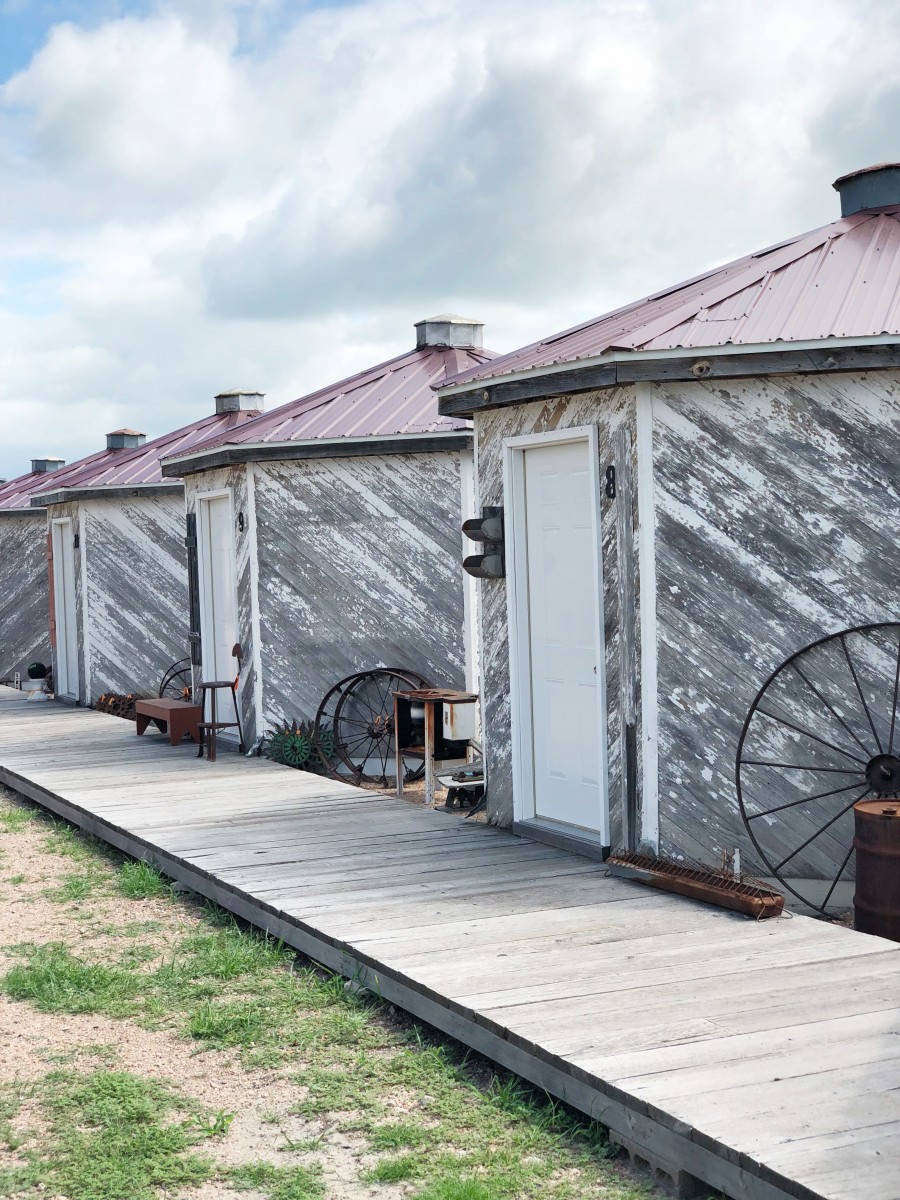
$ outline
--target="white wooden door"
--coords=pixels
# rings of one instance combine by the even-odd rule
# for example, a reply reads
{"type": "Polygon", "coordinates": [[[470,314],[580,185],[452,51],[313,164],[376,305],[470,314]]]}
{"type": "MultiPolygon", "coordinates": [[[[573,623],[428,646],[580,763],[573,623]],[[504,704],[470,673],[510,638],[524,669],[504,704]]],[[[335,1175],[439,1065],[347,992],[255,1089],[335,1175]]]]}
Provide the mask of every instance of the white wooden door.
{"type": "Polygon", "coordinates": [[[531,741],[533,749],[533,817],[574,826],[602,836],[606,831],[604,720],[601,710],[602,624],[599,590],[596,503],[591,472],[596,471],[589,440],[528,446],[522,456],[525,533],[527,609],[531,741]]]}
{"type": "Polygon", "coordinates": [[[74,542],[71,519],[59,519],[52,522],[54,612],[56,631],[56,666],[54,683],[56,695],[79,699],[78,650],[74,542]]]}
{"type": "MultiPolygon", "coordinates": [[[[237,672],[237,662],[231,653],[238,640],[234,548],[231,499],[226,495],[200,499],[199,526],[200,555],[202,676],[205,681],[224,681],[233,679],[237,672]]],[[[229,719],[230,702],[227,691],[218,697],[219,719],[229,719]]]]}

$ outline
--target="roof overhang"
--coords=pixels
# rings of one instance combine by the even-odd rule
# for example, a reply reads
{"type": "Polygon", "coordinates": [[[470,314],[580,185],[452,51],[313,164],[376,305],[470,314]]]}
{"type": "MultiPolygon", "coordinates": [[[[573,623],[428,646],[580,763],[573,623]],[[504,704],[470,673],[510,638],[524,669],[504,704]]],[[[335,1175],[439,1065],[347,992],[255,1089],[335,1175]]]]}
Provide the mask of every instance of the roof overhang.
{"type": "Polygon", "coordinates": [[[47,511],[42,507],[34,507],[0,508],[0,518],[13,517],[34,517],[43,515],[47,511]]]}
{"type": "Polygon", "coordinates": [[[165,481],[164,483],[75,487],[65,487],[52,492],[42,493],[31,498],[32,508],[41,508],[69,502],[100,500],[122,500],[140,497],[179,496],[183,494],[183,484],[165,481]]]}
{"type": "Polygon", "coordinates": [[[183,476],[243,463],[339,457],[429,453],[468,449],[473,446],[473,434],[468,431],[448,431],[419,434],[400,434],[387,436],[323,438],[295,441],[227,444],[163,461],[161,467],[164,476],[183,476]]]}
{"type": "Polygon", "coordinates": [[[900,338],[895,334],[856,338],[832,338],[807,341],[652,350],[610,350],[604,354],[447,386],[439,390],[439,411],[443,416],[471,417],[475,411],[557,396],[647,381],[679,381],[737,378],[752,376],[874,370],[900,367],[900,338]]]}

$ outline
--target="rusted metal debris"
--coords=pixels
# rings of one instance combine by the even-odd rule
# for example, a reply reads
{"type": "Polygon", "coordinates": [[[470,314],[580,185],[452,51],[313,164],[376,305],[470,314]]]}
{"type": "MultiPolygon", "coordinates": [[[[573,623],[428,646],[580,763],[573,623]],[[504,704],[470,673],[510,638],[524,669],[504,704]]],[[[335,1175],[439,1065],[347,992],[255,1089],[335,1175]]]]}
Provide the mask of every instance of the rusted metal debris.
{"type": "Polygon", "coordinates": [[[135,703],[137,699],[143,698],[140,693],[121,694],[111,692],[102,694],[92,705],[96,711],[104,712],[133,722],[136,718],[135,703]]]}
{"type": "Polygon", "coordinates": [[[779,915],[783,909],[785,896],[763,884],[714,870],[685,866],[669,859],[622,851],[609,856],[606,864],[613,875],[746,914],[760,919],[779,915]]]}
{"type": "Polygon", "coordinates": [[[856,883],[854,899],[854,926],[858,930],[900,942],[900,796],[859,802],[854,806],[855,826],[854,847],[856,851],[856,883]]]}

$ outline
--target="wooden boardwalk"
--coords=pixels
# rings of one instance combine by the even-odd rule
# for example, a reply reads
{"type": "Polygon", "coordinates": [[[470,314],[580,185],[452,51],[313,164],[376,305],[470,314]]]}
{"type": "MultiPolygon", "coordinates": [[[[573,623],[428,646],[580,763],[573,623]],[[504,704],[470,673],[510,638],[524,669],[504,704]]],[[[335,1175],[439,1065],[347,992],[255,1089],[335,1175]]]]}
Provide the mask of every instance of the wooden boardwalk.
{"type": "Polygon", "coordinates": [[[359,978],[400,1006],[605,1123],[621,1141],[690,1190],[691,1178],[746,1200],[898,1200],[900,1196],[900,946],[802,917],[761,923],[606,877],[603,865],[490,828],[225,751],[214,765],[150,732],[138,741],[128,723],[90,711],[25,702],[19,693],[0,688],[0,781],[195,889],[334,969],[359,978]]]}

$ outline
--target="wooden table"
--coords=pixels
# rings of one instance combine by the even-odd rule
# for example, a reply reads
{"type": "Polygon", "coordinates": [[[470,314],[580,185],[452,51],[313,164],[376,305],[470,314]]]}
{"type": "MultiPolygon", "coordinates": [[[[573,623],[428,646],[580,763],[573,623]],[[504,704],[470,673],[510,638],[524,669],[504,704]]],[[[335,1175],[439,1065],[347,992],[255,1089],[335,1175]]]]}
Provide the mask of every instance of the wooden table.
{"type": "Polygon", "coordinates": [[[202,716],[202,707],[190,702],[174,699],[138,699],[135,704],[137,736],[142,735],[152,721],[162,733],[168,732],[171,746],[177,745],[187,732],[195,743],[200,743],[200,732],[199,727],[202,716]]]}

